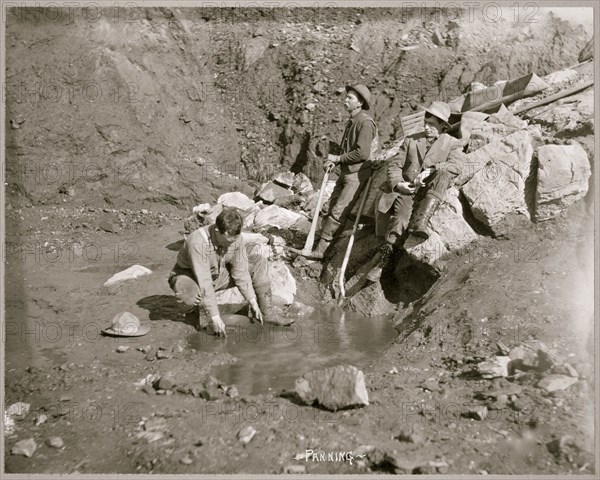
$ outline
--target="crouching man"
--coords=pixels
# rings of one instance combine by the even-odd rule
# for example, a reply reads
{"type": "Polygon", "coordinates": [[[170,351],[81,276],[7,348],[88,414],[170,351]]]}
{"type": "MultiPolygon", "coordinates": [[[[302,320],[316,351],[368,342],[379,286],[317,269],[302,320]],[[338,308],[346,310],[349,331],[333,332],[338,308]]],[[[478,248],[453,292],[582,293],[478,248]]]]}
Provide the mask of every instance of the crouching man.
{"type": "Polygon", "coordinates": [[[217,336],[226,336],[225,325],[220,315],[215,292],[236,286],[249,304],[251,314],[258,322],[284,326],[293,323],[293,320],[275,318],[273,314],[271,286],[267,259],[260,255],[248,255],[241,234],[243,219],[236,210],[224,210],[216,219],[216,223],[196,229],[188,236],[178,254],[176,263],[169,277],[169,283],[179,302],[190,307],[197,307],[199,327],[210,326],[217,336]]]}

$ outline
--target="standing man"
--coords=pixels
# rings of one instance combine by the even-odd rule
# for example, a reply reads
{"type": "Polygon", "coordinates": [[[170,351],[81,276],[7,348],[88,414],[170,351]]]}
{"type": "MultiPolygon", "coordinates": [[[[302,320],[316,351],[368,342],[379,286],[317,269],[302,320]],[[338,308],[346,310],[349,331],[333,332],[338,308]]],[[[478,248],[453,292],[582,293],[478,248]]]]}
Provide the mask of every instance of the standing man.
{"type": "Polygon", "coordinates": [[[366,113],[370,108],[370,91],[365,85],[346,86],[347,93],[344,104],[350,115],[340,144],[342,155],[329,154],[323,168],[327,169],[337,165],[341,165],[341,171],[331,197],[328,211],[322,222],[319,241],[311,256],[315,258],[322,258],[333,239],[352,209],[372,171],[369,161],[371,153],[373,140],[377,137],[377,128],[373,119],[366,113]]]}
{"type": "Polygon", "coordinates": [[[260,255],[248,255],[241,234],[243,219],[236,210],[225,209],[216,219],[216,223],[195,229],[185,240],[184,244],[178,254],[176,263],[169,277],[169,283],[179,302],[191,307],[198,306],[200,327],[206,326],[205,309],[210,319],[208,324],[218,336],[226,336],[225,325],[220,315],[215,292],[224,289],[236,286],[249,304],[251,312],[260,323],[268,323],[278,325],[290,325],[293,321],[274,318],[272,311],[271,281],[269,275],[267,259],[260,255]]]}
{"type": "Polygon", "coordinates": [[[405,144],[405,155],[400,154],[388,164],[388,184],[383,186],[384,192],[379,201],[377,214],[379,218],[393,208],[384,243],[381,250],[378,264],[368,273],[367,278],[372,282],[380,279],[383,268],[392,254],[395,247],[403,243],[405,247],[411,247],[423,242],[430,236],[427,225],[431,217],[443,199],[446,191],[460,173],[460,162],[462,155],[462,143],[443,131],[449,127],[450,108],[445,102],[433,102],[429,108],[425,108],[424,125],[424,133],[413,138],[407,137],[405,144]],[[408,231],[408,239],[403,235],[408,231]],[[413,212],[413,203],[417,205],[413,212]]]}

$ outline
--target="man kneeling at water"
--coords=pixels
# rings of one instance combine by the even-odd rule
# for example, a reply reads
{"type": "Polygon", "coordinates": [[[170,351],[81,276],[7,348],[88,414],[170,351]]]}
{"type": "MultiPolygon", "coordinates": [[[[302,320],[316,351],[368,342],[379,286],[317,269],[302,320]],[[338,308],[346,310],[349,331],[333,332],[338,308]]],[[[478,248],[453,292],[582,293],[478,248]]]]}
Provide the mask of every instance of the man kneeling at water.
{"type": "Polygon", "coordinates": [[[224,210],[216,219],[216,223],[196,229],[188,236],[178,254],[176,263],[169,277],[169,284],[175,293],[178,301],[188,306],[197,306],[199,326],[204,328],[207,324],[204,309],[210,318],[208,324],[217,335],[226,335],[225,325],[220,315],[215,292],[221,290],[236,286],[249,304],[251,314],[258,322],[285,326],[294,322],[287,319],[276,319],[273,314],[271,286],[267,259],[260,255],[248,255],[241,234],[243,221],[241,216],[236,210],[224,210]]]}

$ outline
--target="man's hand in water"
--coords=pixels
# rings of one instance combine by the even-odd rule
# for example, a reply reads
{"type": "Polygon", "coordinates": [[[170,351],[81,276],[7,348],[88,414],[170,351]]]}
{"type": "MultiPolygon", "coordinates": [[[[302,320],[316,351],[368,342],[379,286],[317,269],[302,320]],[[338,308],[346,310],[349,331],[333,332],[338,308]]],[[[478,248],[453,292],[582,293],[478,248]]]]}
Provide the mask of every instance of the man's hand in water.
{"type": "Polygon", "coordinates": [[[227,337],[226,328],[224,323],[219,314],[218,316],[211,317],[211,320],[210,325],[212,329],[217,336],[222,336],[227,337]]]}
{"type": "Polygon", "coordinates": [[[254,299],[250,301],[250,309],[252,314],[257,321],[261,324],[263,324],[263,316],[256,299],[254,299]]]}

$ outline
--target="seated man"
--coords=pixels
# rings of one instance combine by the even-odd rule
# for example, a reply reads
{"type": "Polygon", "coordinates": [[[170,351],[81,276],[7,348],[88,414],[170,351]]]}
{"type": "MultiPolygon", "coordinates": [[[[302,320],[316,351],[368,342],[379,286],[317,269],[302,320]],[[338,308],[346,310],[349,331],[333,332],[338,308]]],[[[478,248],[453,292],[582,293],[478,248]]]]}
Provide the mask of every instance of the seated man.
{"type": "Polygon", "coordinates": [[[397,246],[413,247],[426,240],[429,236],[427,225],[429,220],[443,199],[445,193],[460,173],[460,159],[462,155],[462,143],[458,140],[442,131],[449,126],[450,108],[445,102],[433,102],[429,108],[425,108],[424,133],[414,138],[408,137],[405,143],[405,155],[400,154],[388,164],[388,185],[384,185],[384,192],[379,201],[377,215],[385,214],[393,207],[392,214],[377,264],[368,274],[367,278],[371,281],[379,281],[384,266],[397,246]],[[413,203],[417,204],[413,213],[413,203]]]}
{"type": "Polygon", "coordinates": [[[272,308],[271,284],[268,269],[267,259],[259,255],[248,255],[241,234],[243,219],[236,210],[224,210],[216,219],[215,224],[200,227],[187,236],[181,249],[178,254],[176,263],[169,277],[169,284],[177,296],[178,301],[188,306],[198,306],[200,327],[206,326],[203,318],[205,309],[210,317],[209,324],[217,335],[226,335],[224,323],[220,315],[216,299],[216,291],[237,286],[243,296],[249,302],[251,312],[258,321],[278,325],[288,325],[294,322],[286,319],[279,320],[274,318],[272,308]]]}

